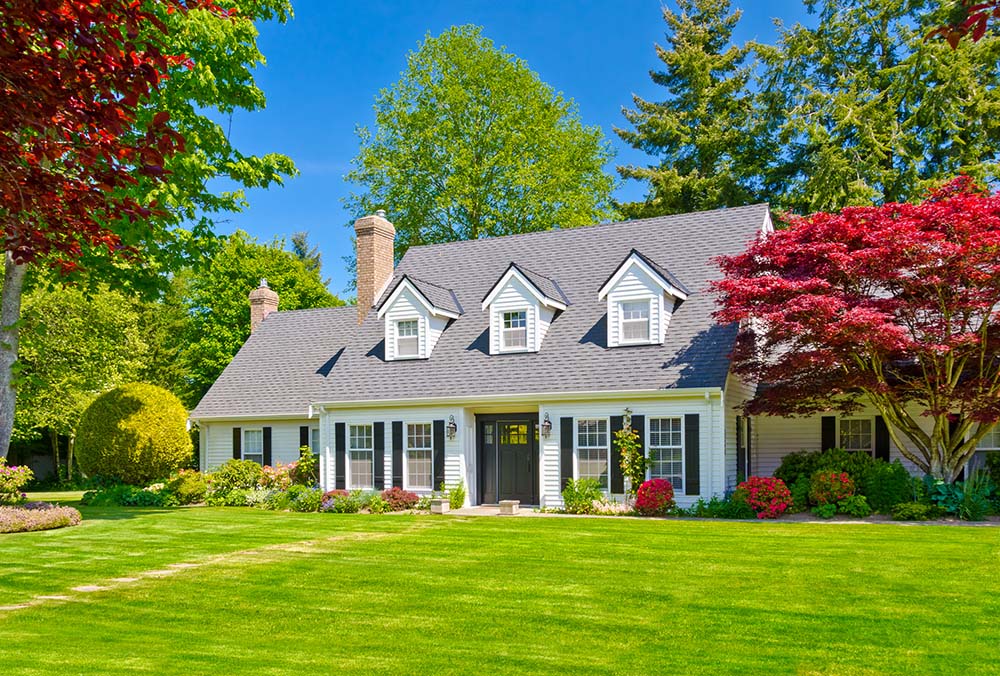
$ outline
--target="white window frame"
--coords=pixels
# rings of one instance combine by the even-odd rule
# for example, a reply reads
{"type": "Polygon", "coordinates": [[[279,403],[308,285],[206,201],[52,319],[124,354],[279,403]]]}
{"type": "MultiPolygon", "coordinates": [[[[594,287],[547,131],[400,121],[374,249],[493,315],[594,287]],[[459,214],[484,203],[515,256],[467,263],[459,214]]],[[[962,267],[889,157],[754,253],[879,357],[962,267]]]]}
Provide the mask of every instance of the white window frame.
{"type": "Polygon", "coordinates": [[[673,449],[677,447],[680,451],[680,470],[681,486],[673,485],[676,494],[680,495],[684,493],[686,481],[685,428],[683,415],[654,415],[647,417],[646,422],[645,437],[648,450],[648,457],[646,477],[648,479],[666,477],[654,477],[652,470],[653,465],[652,454],[654,447],[652,441],[652,424],[653,420],[679,420],[680,424],[680,446],[665,446],[661,447],[673,449]]]}
{"type": "Polygon", "coordinates": [[[247,457],[247,446],[248,448],[247,437],[248,433],[259,433],[260,437],[260,452],[251,454],[260,457],[259,463],[262,467],[264,464],[264,438],[263,427],[252,427],[250,428],[244,428],[241,433],[241,459],[255,462],[259,462],[251,458],[247,457]]]}
{"type": "Polygon", "coordinates": [[[580,417],[574,417],[574,426],[573,430],[574,438],[574,475],[577,480],[584,478],[581,472],[581,450],[597,449],[602,447],[596,446],[580,446],[580,431],[579,426],[580,422],[588,421],[604,421],[606,426],[606,444],[603,448],[606,454],[607,466],[607,485],[600,488],[606,494],[610,494],[611,489],[610,485],[611,469],[611,447],[612,441],[610,417],[606,416],[582,416],[580,417]]]}
{"type": "Polygon", "coordinates": [[[636,299],[621,299],[616,301],[618,306],[619,342],[620,345],[640,345],[654,343],[652,320],[652,307],[653,299],[649,298],[638,298],[636,299]],[[645,339],[627,339],[625,336],[625,325],[626,321],[633,322],[637,322],[642,320],[626,320],[624,317],[625,310],[624,305],[633,303],[646,303],[646,315],[647,335],[645,339]]]}
{"type": "Polygon", "coordinates": [[[320,430],[319,426],[311,426],[309,429],[309,439],[310,443],[309,445],[311,452],[315,455],[321,454],[320,430]]]}
{"type": "Polygon", "coordinates": [[[416,492],[430,492],[434,490],[434,474],[433,423],[429,421],[409,421],[404,423],[403,484],[404,489],[416,492]],[[430,459],[429,485],[413,485],[410,480],[410,451],[429,452],[430,459]],[[427,447],[416,447],[410,445],[410,427],[418,425],[426,426],[429,430],[427,447]]]}
{"type": "Polygon", "coordinates": [[[351,423],[347,425],[347,452],[346,483],[348,489],[374,490],[374,423],[360,422],[362,423],[351,423]],[[367,453],[369,457],[369,468],[372,481],[370,485],[356,485],[353,479],[352,466],[354,462],[354,453],[367,453]],[[355,447],[355,436],[352,432],[352,428],[357,428],[360,427],[365,427],[369,429],[368,439],[371,445],[367,448],[355,447]]]}
{"type": "Polygon", "coordinates": [[[875,416],[849,416],[847,417],[838,417],[837,436],[837,447],[849,452],[867,453],[874,458],[875,442],[875,416]],[[853,422],[855,421],[868,421],[870,426],[870,447],[867,449],[849,449],[843,446],[843,424],[846,422],[853,422]]]}
{"type": "Polygon", "coordinates": [[[423,331],[421,318],[402,318],[393,321],[395,346],[394,347],[394,358],[403,360],[408,359],[419,359],[421,356],[421,340],[423,331]],[[401,354],[400,349],[400,338],[415,338],[416,342],[416,350],[415,354],[401,354]],[[415,336],[400,336],[400,325],[403,323],[412,323],[416,324],[416,332],[415,336]]]}
{"type": "Polygon", "coordinates": [[[987,452],[1000,451],[1000,423],[990,431],[991,432],[977,443],[976,452],[987,452]],[[997,444],[992,446],[985,446],[981,444],[991,437],[995,437],[997,444]]]}
{"type": "Polygon", "coordinates": [[[499,342],[500,352],[523,352],[530,351],[531,347],[531,337],[529,331],[529,319],[530,315],[529,308],[502,309],[497,311],[498,315],[498,330],[500,331],[499,342]],[[525,344],[522,346],[510,346],[506,344],[507,331],[518,330],[505,328],[505,315],[521,313],[524,315],[524,328],[525,344]]]}

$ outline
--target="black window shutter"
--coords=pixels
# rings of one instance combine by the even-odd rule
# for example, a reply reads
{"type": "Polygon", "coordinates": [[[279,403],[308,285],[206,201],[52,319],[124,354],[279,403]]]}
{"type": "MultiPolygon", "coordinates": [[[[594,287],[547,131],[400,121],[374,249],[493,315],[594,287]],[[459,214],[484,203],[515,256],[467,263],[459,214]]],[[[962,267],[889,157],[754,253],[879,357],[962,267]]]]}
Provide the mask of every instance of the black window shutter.
{"type": "Polygon", "coordinates": [[[232,429],[233,447],[232,458],[238,460],[242,458],[242,431],[240,427],[235,427],[232,429]]]}
{"type": "Polygon", "coordinates": [[[890,455],[890,439],[887,424],[882,416],[875,416],[874,439],[874,457],[888,462],[890,455]]]}
{"type": "Polygon", "coordinates": [[[746,477],[752,476],[752,418],[748,417],[746,419],[746,438],[745,442],[746,454],[746,477]]]}
{"type": "Polygon", "coordinates": [[[271,427],[263,427],[263,464],[266,466],[272,466],[272,431],[271,427]]]}
{"type": "Polygon", "coordinates": [[[299,445],[301,451],[301,447],[311,447],[310,430],[310,426],[299,426],[299,445]]]}
{"type": "Polygon", "coordinates": [[[385,478],[384,474],[385,464],[384,460],[385,442],[385,435],[384,422],[375,422],[373,425],[374,471],[374,486],[376,490],[384,490],[385,478]]]}
{"type": "Polygon", "coordinates": [[[698,414],[685,414],[684,421],[685,483],[685,495],[700,495],[700,431],[699,426],[700,418],[698,414]]]}
{"type": "Polygon", "coordinates": [[[569,481],[573,479],[574,475],[573,468],[573,449],[574,445],[573,434],[573,417],[561,417],[560,422],[560,489],[564,489],[569,481]]]}
{"type": "Polygon", "coordinates": [[[403,421],[394,421],[392,424],[392,486],[402,488],[403,486],[403,421]]]}
{"type": "Polygon", "coordinates": [[[736,453],[736,466],[737,478],[746,477],[746,456],[743,435],[743,416],[736,415],[736,423],[735,437],[736,453]]]}
{"type": "Polygon", "coordinates": [[[838,446],[836,438],[836,416],[823,416],[821,419],[821,451],[829,450],[838,446]]]}
{"type": "Polygon", "coordinates": [[[434,487],[438,489],[445,481],[445,420],[435,420],[433,423],[433,457],[434,487]]]}
{"type": "Polygon", "coordinates": [[[338,421],[335,425],[335,488],[342,490],[346,488],[346,424],[338,421]]]}
{"type": "Polygon", "coordinates": [[[609,456],[610,492],[614,494],[624,494],[624,478],[621,467],[621,453],[615,438],[615,433],[623,428],[623,416],[612,416],[610,420],[610,443],[611,447],[609,456]]]}
{"type": "Polygon", "coordinates": [[[644,457],[646,456],[645,437],[645,417],[642,415],[632,415],[632,428],[637,434],[641,452],[644,457]]]}

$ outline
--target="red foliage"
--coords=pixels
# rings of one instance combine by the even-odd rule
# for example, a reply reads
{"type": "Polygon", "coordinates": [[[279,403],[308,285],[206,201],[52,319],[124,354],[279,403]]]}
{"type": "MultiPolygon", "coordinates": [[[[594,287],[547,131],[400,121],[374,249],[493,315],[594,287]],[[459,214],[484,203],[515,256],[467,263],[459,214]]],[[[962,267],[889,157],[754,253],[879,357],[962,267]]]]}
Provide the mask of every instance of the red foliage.
{"type": "Polygon", "coordinates": [[[19,263],[50,256],[65,269],[72,269],[84,248],[95,247],[127,255],[115,224],[140,222],[150,216],[156,205],[142,203],[124,192],[142,176],[156,182],[164,178],[164,159],[183,148],[183,138],[168,126],[169,116],[164,110],[153,113],[142,106],[172,68],[187,62],[185,55],[163,53],[165,26],[159,17],[165,12],[186,11],[193,7],[217,9],[209,0],[6,0],[0,8],[0,227],[6,247],[19,263]]]}
{"type": "Polygon", "coordinates": [[[404,511],[413,508],[417,503],[419,499],[418,495],[412,492],[406,491],[399,487],[393,487],[383,491],[381,497],[388,503],[390,511],[404,511]]]}
{"type": "Polygon", "coordinates": [[[928,37],[940,36],[945,38],[953,49],[957,49],[961,39],[970,34],[973,42],[979,41],[986,33],[989,21],[1000,18],[1000,0],[963,0],[953,9],[955,13],[952,20],[946,25],[940,27],[931,32],[928,37]]]}
{"type": "MultiPolygon", "coordinates": [[[[991,423],[1000,420],[1000,225],[1000,196],[983,192],[963,176],[918,203],[846,208],[840,213],[793,218],[788,228],[757,239],[744,253],[719,259],[726,277],[714,286],[721,296],[717,318],[723,322],[739,322],[741,327],[733,357],[736,373],[769,385],[747,406],[748,412],[784,415],[806,414],[831,409],[852,410],[864,396],[884,408],[896,410],[908,402],[919,403],[946,428],[948,414],[957,414],[963,426],[969,421],[991,423]]],[[[955,432],[959,436],[969,429],[966,425],[955,432]]]]}
{"type": "Polygon", "coordinates": [[[738,485],[737,490],[734,495],[734,500],[744,501],[757,515],[758,519],[771,518],[776,518],[785,512],[793,503],[791,494],[784,482],[780,478],[753,476],[738,485]]]}
{"type": "Polygon", "coordinates": [[[664,479],[652,479],[642,483],[637,492],[635,504],[636,511],[645,516],[663,516],[667,514],[675,507],[674,490],[671,483],[664,479]]]}

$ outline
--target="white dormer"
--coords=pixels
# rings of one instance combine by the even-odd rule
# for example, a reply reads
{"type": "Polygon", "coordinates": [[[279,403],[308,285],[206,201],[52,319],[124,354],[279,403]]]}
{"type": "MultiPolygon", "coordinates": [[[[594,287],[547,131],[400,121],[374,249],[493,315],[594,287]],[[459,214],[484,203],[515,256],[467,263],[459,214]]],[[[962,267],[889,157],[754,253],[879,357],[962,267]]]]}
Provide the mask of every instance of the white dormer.
{"type": "Polygon", "coordinates": [[[490,355],[539,351],[545,335],[556,313],[566,309],[567,301],[557,283],[548,278],[511,263],[505,272],[487,294],[482,303],[482,309],[489,312],[490,355]]]}
{"type": "Polygon", "coordinates": [[[607,338],[609,347],[663,343],[671,315],[678,301],[687,300],[689,292],[670,272],[646,258],[633,249],[599,291],[599,300],[607,299],[607,338]]]}
{"type": "Polygon", "coordinates": [[[385,357],[387,361],[419,359],[427,359],[450,320],[456,319],[463,313],[454,294],[448,289],[403,275],[378,309],[378,317],[385,321],[385,357]]]}

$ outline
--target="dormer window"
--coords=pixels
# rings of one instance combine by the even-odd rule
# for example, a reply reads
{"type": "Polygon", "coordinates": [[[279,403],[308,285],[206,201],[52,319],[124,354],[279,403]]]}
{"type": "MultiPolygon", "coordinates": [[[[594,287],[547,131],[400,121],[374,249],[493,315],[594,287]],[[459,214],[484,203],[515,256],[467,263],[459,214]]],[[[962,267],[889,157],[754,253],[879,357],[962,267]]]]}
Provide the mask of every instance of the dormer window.
{"type": "Polygon", "coordinates": [[[538,352],[549,326],[558,312],[565,310],[568,302],[561,289],[554,280],[511,263],[482,301],[482,308],[489,313],[490,354],[518,352],[538,352]]]}
{"type": "Polygon", "coordinates": [[[607,299],[608,315],[608,346],[613,347],[629,345],[662,344],[672,312],[679,302],[686,300],[689,293],[680,281],[665,268],[646,258],[633,249],[612,274],[599,291],[599,300],[607,299]]]}
{"type": "Polygon", "coordinates": [[[622,301],[620,304],[621,328],[622,342],[629,343],[650,343],[650,300],[641,301],[622,301]]]}
{"type": "Polygon", "coordinates": [[[502,349],[507,350],[523,350],[527,349],[527,312],[523,310],[518,311],[502,312],[503,327],[502,332],[502,349]]]}
{"type": "Polygon", "coordinates": [[[401,320],[396,322],[396,356],[400,358],[416,358],[420,356],[419,345],[419,320],[401,320]]]}
{"type": "Polygon", "coordinates": [[[378,317],[385,320],[385,357],[386,361],[424,359],[429,358],[437,341],[451,320],[457,319],[462,313],[462,309],[454,292],[444,287],[428,282],[411,278],[404,274],[387,291],[383,301],[378,304],[378,317]]]}

